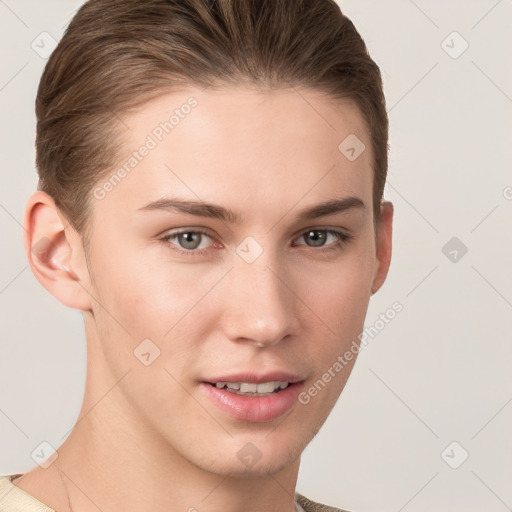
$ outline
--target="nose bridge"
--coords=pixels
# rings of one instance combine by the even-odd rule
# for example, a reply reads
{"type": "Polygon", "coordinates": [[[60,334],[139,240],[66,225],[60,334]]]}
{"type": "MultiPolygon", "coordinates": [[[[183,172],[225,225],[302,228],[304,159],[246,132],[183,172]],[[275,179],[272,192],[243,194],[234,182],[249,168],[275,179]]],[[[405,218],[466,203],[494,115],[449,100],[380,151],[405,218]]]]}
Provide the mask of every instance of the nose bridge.
{"type": "Polygon", "coordinates": [[[254,260],[246,259],[243,253],[234,257],[234,267],[229,274],[226,291],[227,295],[224,305],[224,321],[223,328],[227,337],[234,341],[243,339],[259,346],[271,345],[279,342],[284,336],[295,332],[294,296],[284,284],[284,270],[273,253],[264,249],[254,260]]]}

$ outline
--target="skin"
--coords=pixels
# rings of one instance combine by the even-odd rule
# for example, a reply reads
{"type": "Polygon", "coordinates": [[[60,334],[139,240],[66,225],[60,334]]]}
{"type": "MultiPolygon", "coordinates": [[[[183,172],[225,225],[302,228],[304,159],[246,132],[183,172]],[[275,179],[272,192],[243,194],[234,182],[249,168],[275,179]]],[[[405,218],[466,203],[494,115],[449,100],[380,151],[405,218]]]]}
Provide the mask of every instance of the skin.
{"type": "Polygon", "coordinates": [[[260,423],[240,421],[220,410],[200,389],[201,379],[240,370],[259,372],[281,369],[300,375],[307,390],[344,353],[362,330],[370,296],[383,284],[390,264],[393,206],[384,201],[376,230],[373,223],[371,150],[368,132],[357,108],[347,100],[333,100],[317,91],[285,89],[266,91],[245,86],[202,90],[192,88],[159,97],[122,118],[129,128],[121,132],[127,156],[141,145],[154,128],[193,95],[199,103],[103,200],[92,199],[90,216],[91,236],[89,252],[85,253],[80,239],[49,196],[39,191],[32,195],[25,210],[26,250],[32,271],[43,286],[61,302],[83,312],[87,341],[87,379],[82,409],[74,429],[58,450],[59,458],[47,469],[36,467],[14,483],[59,512],[126,511],[294,511],[293,498],[302,452],[324,423],[349,377],[355,358],[307,405],[299,403],[276,419],[260,423]],[[167,210],[140,211],[146,203],[171,196],[214,203],[239,212],[240,224],[167,210]],[[360,197],[366,207],[298,222],[298,211],[328,200],[350,196],[360,197]],[[180,254],[180,239],[161,239],[180,228],[204,229],[210,234],[201,240],[202,255],[180,254]],[[352,163],[337,149],[340,142],[352,132],[366,144],[366,150],[352,163]],[[354,238],[342,243],[330,234],[324,244],[333,250],[325,252],[307,236],[312,228],[341,230],[354,238]],[[160,356],[148,367],[133,355],[134,349],[147,337],[160,349],[160,356]],[[264,250],[254,262],[246,263],[235,250],[248,235],[255,238],[264,250]],[[261,459],[249,469],[236,455],[248,441],[261,451],[261,459]],[[46,252],[30,251],[44,236],[52,242],[46,252]]]}

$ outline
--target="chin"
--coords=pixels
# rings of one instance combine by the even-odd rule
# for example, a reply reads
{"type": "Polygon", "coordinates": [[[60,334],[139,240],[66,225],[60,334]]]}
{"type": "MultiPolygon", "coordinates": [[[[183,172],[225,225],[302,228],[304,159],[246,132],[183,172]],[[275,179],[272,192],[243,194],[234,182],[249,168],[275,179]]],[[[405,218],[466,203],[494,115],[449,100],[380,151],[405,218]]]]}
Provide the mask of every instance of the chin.
{"type": "Polygon", "coordinates": [[[219,446],[219,453],[210,453],[208,458],[203,457],[196,465],[207,471],[217,474],[242,478],[251,478],[266,477],[270,474],[276,474],[298,461],[303,450],[307,444],[306,440],[297,439],[293,442],[283,443],[281,436],[275,436],[275,440],[271,440],[272,434],[268,438],[255,436],[234,437],[230,443],[233,447],[219,446]],[[231,452],[233,456],[227,456],[231,452]]]}

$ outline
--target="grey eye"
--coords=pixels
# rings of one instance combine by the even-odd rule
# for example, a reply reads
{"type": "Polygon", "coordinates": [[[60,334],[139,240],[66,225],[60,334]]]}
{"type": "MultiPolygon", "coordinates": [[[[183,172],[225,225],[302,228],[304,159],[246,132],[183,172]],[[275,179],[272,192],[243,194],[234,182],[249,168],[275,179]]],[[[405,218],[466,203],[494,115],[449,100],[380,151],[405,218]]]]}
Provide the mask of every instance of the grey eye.
{"type": "Polygon", "coordinates": [[[178,239],[180,246],[187,250],[196,249],[200,245],[202,234],[194,232],[185,232],[176,235],[178,239]]]}
{"type": "Polygon", "coordinates": [[[324,245],[327,239],[328,233],[327,231],[317,230],[311,230],[304,234],[303,236],[306,241],[309,238],[312,243],[307,245],[309,245],[315,247],[321,246],[324,245]]]}

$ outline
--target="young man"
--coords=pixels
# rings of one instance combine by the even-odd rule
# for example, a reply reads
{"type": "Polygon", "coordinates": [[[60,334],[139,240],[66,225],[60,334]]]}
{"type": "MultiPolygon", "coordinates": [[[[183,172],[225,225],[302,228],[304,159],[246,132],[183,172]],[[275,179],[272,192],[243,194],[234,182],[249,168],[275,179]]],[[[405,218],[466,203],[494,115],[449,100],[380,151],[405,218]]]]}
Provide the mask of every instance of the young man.
{"type": "Polygon", "coordinates": [[[87,341],[87,382],[82,409],[73,431],[58,450],[29,472],[0,478],[0,511],[104,512],[118,510],[244,512],[340,510],[308,500],[295,490],[301,453],[323,425],[344,387],[356,359],[339,361],[361,334],[369,300],[385,280],[391,258],[392,204],[382,200],[387,168],[387,120],[380,75],[355,28],[332,0],[90,0],[81,7],[45,67],[37,96],[37,164],[41,185],[25,207],[26,250],[32,271],[44,287],[61,302],[83,312],[87,341]]]}

